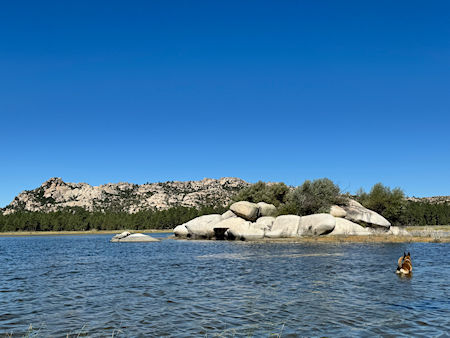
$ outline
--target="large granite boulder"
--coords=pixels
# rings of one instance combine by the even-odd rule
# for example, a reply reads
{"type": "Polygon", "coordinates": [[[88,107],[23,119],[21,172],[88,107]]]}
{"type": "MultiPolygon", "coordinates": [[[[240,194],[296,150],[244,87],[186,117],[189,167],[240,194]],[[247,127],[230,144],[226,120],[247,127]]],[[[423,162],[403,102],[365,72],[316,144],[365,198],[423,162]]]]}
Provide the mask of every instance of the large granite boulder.
{"type": "Polygon", "coordinates": [[[259,209],[259,217],[268,216],[274,216],[277,214],[277,210],[275,206],[273,204],[269,204],[264,202],[258,202],[257,205],[259,209]]]}
{"type": "Polygon", "coordinates": [[[299,225],[300,225],[300,216],[294,215],[284,215],[276,217],[274,222],[270,231],[266,231],[265,236],[271,238],[280,238],[297,237],[299,225]]]}
{"type": "Polygon", "coordinates": [[[332,205],[330,209],[330,214],[335,217],[345,217],[347,213],[346,212],[342,207],[336,205],[332,205]]]}
{"type": "Polygon", "coordinates": [[[255,226],[260,229],[268,231],[271,230],[273,224],[275,220],[275,217],[268,216],[264,216],[259,218],[258,218],[255,223],[255,226]]]}
{"type": "Polygon", "coordinates": [[[335,219],[336,223],[334,228],[332,232],[328,234],[333,236],[336,235],[370,235],[371,231],[368,229],[361,226],[360,225],[343,218],[337,217],[335,219]]]}
{"type": "Polygon", "coordinates": [[[248,221],[243,222],[237,223],[231,226],[226,232],[226,237],[231,240],[235,239],[240,240],[256,240],[264,238],[265,231],[255,226],[255,224],[248,221]]]}
{"type": "Polygon", "coordinates": [[[246,201],[241,201],[239,202],[234,203],[230,206],[230,210],[238,216],[243,218],[246,220],[254,222],[258,217],[259,213],[259,207],[254,203],[253,203],[246,201]]]}
{"type": "Polygon", "coordinates": [[[239,217],[232,217],[221,221],[215,225],[214,230],[217,237],[221,237],[218,239],[230,239],[251,240],[260,239],[264,237],[264,231],[254,226],[254,223],[251,222],[239,217]]]}
{"type": "Polygon", "coordinates": [[[187,237],[189,233],[185,225],[183,224],[184,225],[179,225],[174,228],[173,232],[176,237],[187,237]]]}
{"type": "Polygon", "coordinates": [[[221,219],[224,220],[230,218],[237,217],[235,213],[234,213],[230,210],[227,211],[221,215],[221,219]]]}
{"type": "Polygon", "coordinates": [[[111,242],[157,242],[161,241],[157,239],[147,235],[139,233],[135,233],[137,234],[130,234],[124,237],[116,238],[116,236],[114,236],[111,240],[111,242]]]}
{"type": "Polygon", "coordinates": [[[231,228],[237,227],[244,223],[251,223],[239,217],[231,217],[217,223],[214,227],[214,236],[216,239],[221,240],[228,239],[228,230],[231,228]]]}
{"type": "Polygon", "coordinates": [[[184,224],[188,231],[188,237],[195,238],[210,238],[214,237],[214,226],[222,220],[222,216],[218,214],[212,214],[210,215],[206,215],[200,216],[184,224]]]}
{"type": "Polygon", "coordinates": [[[364,207],[356,201],[350,199],[347,205],[342,207],[347,213],[345,217],[347,219],[356,222],[363,222],[369,225],[374,225],[389,228],[391,223],[382,216],[375,212],[364,207]]]}
{"type": "Polygon", "coordinates": [[[222,220],[214,225],[214,228],[225,228],[229,229],[241,224],[246,223],[250,223],[250,222],[240,217],[232,217],[224,220],[222,220]]]}
{"type": "Polygon", "coordinates": [[[331,232],[334,228],[336,223],[335,219],[332,215],[325,213],[319,214],[314,214],[301,217],[298,229],[298,236],[315,236],[325,234],[331,232]]]}

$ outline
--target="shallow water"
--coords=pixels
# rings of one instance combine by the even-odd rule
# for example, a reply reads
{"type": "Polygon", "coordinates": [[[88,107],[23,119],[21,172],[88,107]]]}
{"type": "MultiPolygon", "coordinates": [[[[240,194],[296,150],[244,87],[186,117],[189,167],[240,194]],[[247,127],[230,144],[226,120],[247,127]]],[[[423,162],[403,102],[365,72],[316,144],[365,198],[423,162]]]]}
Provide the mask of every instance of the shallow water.
{"type": "MultiPolygon", "coordinates": [[[[34,333],[40,336],[60,336],[84,334],[91,336],[239,336],[267,336],[280,333],[283,337],[310,336],[446,336],[450,329],[450,282],[449,245],[436,243],[265,243],[210,241],[179,241],[166,239],[158,243],[109,243],[110,235],[91,235],[87,236],[0,237],[0,334],[25,335],[31,323],[34,333]],[[406,250],[412,253],[414,275],[410,278],[401,278],[394,273],[397,259],[406,250]]],[[[155,238],[168,235],[155,233],[155,238]]]]}

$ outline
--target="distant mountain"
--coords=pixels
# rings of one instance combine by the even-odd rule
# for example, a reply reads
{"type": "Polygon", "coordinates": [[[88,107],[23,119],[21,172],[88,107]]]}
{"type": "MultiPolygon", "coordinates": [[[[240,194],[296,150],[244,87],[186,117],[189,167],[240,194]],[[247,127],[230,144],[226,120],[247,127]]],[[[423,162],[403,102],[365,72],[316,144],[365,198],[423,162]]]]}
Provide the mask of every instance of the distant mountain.
{"type": "Polygon", "coordinates": [[[450,203],[450,196],[435,196],[433,197],[408,197],[407,200],[415,202],[423,202],[427,203],[436,204],[450,203]]]}
{"type": "MultiPolygon", "coordinates": [[[[196,207],[211,205],[225,205],[230,202],[232,196],[251,184],[241,179],[228,177],[217,179],[206,178],[200,181],[172,181],[157,183],[148,183],[140,185],[125,182],[119,183],[110,183],[98,186],[92,186],[86,183],[66,183],[60,178],[55,178],[50,179],[35,189],[22,192],[7,206],[0,210],[5,215],[20,211],[28,211],[51,212],[66,209],[80,207],[88,211],[118,211],[130,213],[155,209],[162,210],[177,206],[196,207]]],[[[426,202],[434,204],[450,203],[450,196],[421,197],[407,197],[407,200],[418,202],[426,202]]]]}
{"type": "Polygon", "coordinates": [[[172,181],[160,183],[149,183],[140,185],[129,183],[110,183],[98,186],[92,186],[86,183],[66,183],[60,178],[55,177],[48,180],[36,189],[22,192],[7,206],[2,210],[4,215],[20,211],[30,211],[51,212],[63,209],[79,207],[89,211],[118,211],[133,213],[144,210],[155,209],[161,210],[177,206],[198,207],[206,205],[224,205],[228,203],[233,195],[243,188],[251,185],[239,178],[204,179],[200,181],[172,181]]]}

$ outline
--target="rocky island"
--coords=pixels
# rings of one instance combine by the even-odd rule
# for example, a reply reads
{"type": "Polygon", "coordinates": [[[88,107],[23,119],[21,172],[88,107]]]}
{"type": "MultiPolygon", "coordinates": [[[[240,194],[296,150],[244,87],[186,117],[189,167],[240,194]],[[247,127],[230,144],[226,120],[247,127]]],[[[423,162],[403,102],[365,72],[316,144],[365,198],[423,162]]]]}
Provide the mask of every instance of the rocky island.
{"type": "Polygon", "coordinates": [[[328,213],[322,213],[303,216],[293,215],[282,215],[275,217],[278,211],[274,205],[262,202],[256,203],[245,201],[240,201],[232,204],[229,210],[222,214],[215,214],[200,216],[184,224],[174,227],[174,235],[179,238],[200,239],[257,240],[265,238],[294,238],[312,236],[322,236],[351,235],[364,236],[376,234],[403,235],[409,235],[406,230],[391,226],[390,222],[382,216],[375,212],[366,208],[355,200],[349,199],[342,205],[332,205],[328,213]]]}
{"type": "Polygon", "coordinates": [[[303,184],[296,187],[274,182],[249,183],[239,178],[225,177],[218,179],[206,178],[200,181],[171,181],[155,183],[136,184],[124,182],[93,186],[86,183],[70,183],[58,178],[49,179],[35,189],[23,191],[8,205],[0,210],[0,232],[13,234],[18,232],[55,233],[63,231],[83,231],[87,232],[136,230],[175,229],[175,235],[179,238],[202,239],[240,239],[244,240],[294,238],[335,238],[345,236],[375,238],[367,235],[389,236],[393,234],[411,236],[404,230],[406,226],[413,237],[422,233],[439,239],[449,233],[447,225],[450,221],[450,196],[441,196],[426,198],[406,197],[400,188],[391,189],[379,183],[375,184],[369,192],[361,191],[354,195],[344,192],[329,179],[306,180],[303,184]],[[434,226],[441,227],[434,232],[428,228],[422,231],[411,226],[434,226]]]}

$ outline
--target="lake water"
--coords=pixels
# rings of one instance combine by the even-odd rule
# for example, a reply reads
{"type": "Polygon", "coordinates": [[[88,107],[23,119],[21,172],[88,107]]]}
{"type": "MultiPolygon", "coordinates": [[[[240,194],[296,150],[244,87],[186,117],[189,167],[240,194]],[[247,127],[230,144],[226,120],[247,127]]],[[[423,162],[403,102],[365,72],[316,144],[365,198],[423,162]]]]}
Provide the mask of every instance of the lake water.
{"type": "MultiPolygon", "coordinates": [[[[0,237],[0,335],[23,336],[32,324],[32,333],[38,336],[59,336],[74,335],[135,337],[140,336],[213,337],[246,336],[263,337],[278,335],[285,337],[308,336],[406,336],[446,337],[450,329],[450,245],[435,243],[384,243],[364,244],[350,243],[328,244],[261,243],[214,241],[180,241],[165,239],[158,243],[109,243],[111,235],[87,235],[83,236],[0,237]],[[401,278],[394,273],[397,259],[405,251],[411,251],[414,269],[413,278],[401,278]]],[[[158,234],[152,236],[164,238],[168,234],[158,234]]]]}

